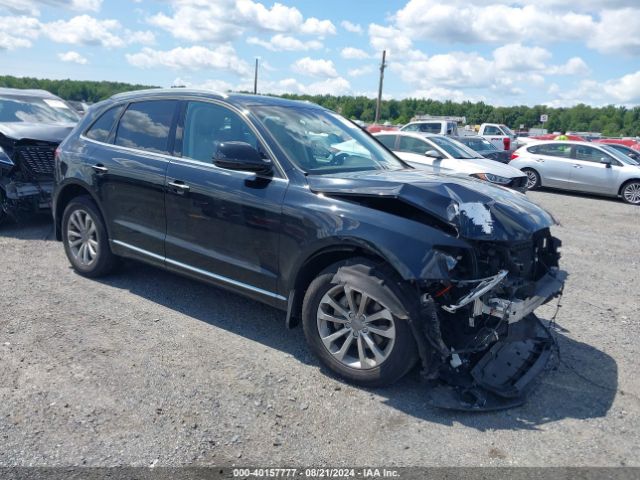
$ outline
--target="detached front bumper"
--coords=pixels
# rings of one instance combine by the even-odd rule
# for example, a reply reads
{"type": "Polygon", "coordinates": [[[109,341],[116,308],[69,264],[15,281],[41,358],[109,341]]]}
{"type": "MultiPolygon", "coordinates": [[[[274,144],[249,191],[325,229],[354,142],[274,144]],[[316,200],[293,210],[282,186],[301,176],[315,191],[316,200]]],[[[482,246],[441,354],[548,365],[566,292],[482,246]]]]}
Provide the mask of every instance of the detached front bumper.
{"type": "Polygon", "coordinates": [[[507,273],[503,271],[478,283],[476,287],[452,305],[442,307],[446,312],[454,313],[466,306],[472,312],[469,321],[473,322],[475,317],[490,315],[507,323],[507,333],[491,345],[484,353],[480,352],[467,369],[460,368],[459,356],[452,352],[450,367],[441,378],[445,383],[434,384],[429,392],[429,400],[432,405],[448,409],[482,411],[505,409],[524,404],[529,389],[543,372],[551,357],[554,341],[548,330],[533,313],[538,307],[561,294],[567,275],[564,271],[554,269],[535,283],[532,295],[524,299],[506,299],[492,294],[503,282],[507,282],[507,273]]]}
{"type": "Polygon", "coordinates": [[[22,182],[10,181],[2,184],[3,186],[7,199],[17,202],[30,201],[34,202],[39,208],[46,209],[51,207],[51,201],[53,189],[53,182],[22,182]]]}

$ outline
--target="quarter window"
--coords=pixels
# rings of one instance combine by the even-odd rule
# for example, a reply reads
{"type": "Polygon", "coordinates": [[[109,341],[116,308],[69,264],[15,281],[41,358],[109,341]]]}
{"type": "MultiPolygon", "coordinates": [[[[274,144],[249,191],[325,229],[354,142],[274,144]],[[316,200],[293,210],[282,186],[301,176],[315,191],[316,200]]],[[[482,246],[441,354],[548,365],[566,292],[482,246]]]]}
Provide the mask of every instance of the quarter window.
{"type": "Polygon", "coordinates": [[[239,115],[224,107],[212,103],[198,102],[189,102],[185,113],[182,156],[207,163],[212,163],[218,144],[226,142],[245,142],[258,149],[258,139],[245,122],[239,115]]]}
{"type": "Polygon", "coordinates": [[[116,137],[115,144],[126,147],[146,150],[161,153],[169,153],[169,138],[176,105],[176,101],[170,100],[144,101],[131,104],[122,117],[119,123],[116,137]]]}
{"type": "Polygon", "coordinates": [[[110,134],[116,121],[124,107],[125,106],[120,105],[111,108],[102,114],[93,124],[85,134],[86,137],[101,142],[107,142],[110,134]]]}
{"type": "Polygon", "coordinates": [[[420,139],[412,137],[406,136],[400,136],[399,151],[414,153],[424,155],[429,148],[425,142],[420,139]]]}

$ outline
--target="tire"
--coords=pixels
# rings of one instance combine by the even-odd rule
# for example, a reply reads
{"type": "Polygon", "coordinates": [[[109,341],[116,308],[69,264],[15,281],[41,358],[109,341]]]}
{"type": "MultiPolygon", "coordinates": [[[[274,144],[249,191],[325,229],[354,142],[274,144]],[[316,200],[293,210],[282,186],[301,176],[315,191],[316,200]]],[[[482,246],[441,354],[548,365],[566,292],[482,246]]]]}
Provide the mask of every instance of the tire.
{"type": "Polygon", "coordinates": [[[348,262],[340,262],[331,266],[319,274],[310,284],[304,298],[302,312],[302,320],[305,337],[311,350],[319,359],[324,366],[346,380],[359,386],[374,387],[390,385],[402,377],[410,370],[417,360],[417,349],[409,324],[404,320],[397,318],[385,305],[371,298],[365,301],[364,317],[349,318],[350,310],[346,290],[350,291],[355,306],[359,309],[363,297],[362,293],[367,294],[368,286],[358,284],[363,282],[356,277],[352,284],[340,285],[332,282],[335,274],[341,266],[348,265],[370,267],[369,277],[396,296],[402,299],[394,275],[383,268],[376,267],[374,263],[366,259],[355,259],[348,262]],[[330,304],[329,297],[338,305],[334,309],[330,304]],[[339,322],[326,321],[327,318],[339,319],[339,322]],[[332,335],[335,340],[327,339],[332,335]],[[373,351],[377,348],[377,356],[373,351]]]}
{"type": "Polygon", "coordinates": [[[529,168],[523,168],[522,171],[527,175],[527,179],[526,190],[533,190],[539,188],[541,184],[540,175],[536,170],[529,168]]]}
{"type": "Polygon", "coordinates": [[[621,196],[623,201],[630,204],[635,205],[640,205],[640,180],[632,180],[623,185],[620,191],[621,196]]]}
{"type": "Polygon", "coordinates": [[[62,239],[66,255],[74,270],[82,276],[93,278],[103,276],[111,272],[117,265],[117,257],[111,252],[106,229],[102,216],[92,199],[87,196],[81,196],[73,199],[65,208],[62,219],[62,239]]]}

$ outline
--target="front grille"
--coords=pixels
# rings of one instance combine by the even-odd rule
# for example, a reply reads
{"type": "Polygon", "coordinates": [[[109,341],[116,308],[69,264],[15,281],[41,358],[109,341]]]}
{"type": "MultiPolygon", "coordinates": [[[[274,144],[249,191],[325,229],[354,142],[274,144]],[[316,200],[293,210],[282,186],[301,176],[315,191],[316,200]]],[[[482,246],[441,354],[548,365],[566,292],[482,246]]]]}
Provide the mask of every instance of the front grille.
{"type": "Polygon", "coordinates": [[[16,148],[16,156],[19,162],[22,163],[29,173],[37,177],[52,177],[54,173],[54,160],[56,145],[30,145],[26,146],[21,146],[16,148]]]}

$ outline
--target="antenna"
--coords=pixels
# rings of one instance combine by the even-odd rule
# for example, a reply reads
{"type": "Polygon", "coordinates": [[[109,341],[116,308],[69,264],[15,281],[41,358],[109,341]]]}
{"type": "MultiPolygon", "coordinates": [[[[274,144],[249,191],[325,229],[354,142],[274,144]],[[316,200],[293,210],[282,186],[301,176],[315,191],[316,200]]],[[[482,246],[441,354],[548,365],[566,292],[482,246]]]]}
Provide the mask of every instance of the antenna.
{"type": "Polygon", "coordinates": [[[385,62],[386,56],[386,50],[383,50],[382,55],[382,62],[380,66],[380,73],[379,84],[378,95],[376,105],[376,110],[374,124],[376,124],[379,122],[380,112],[381,100],[383,85],[384,74],[384,70],[387,66],[385,62]]]}

